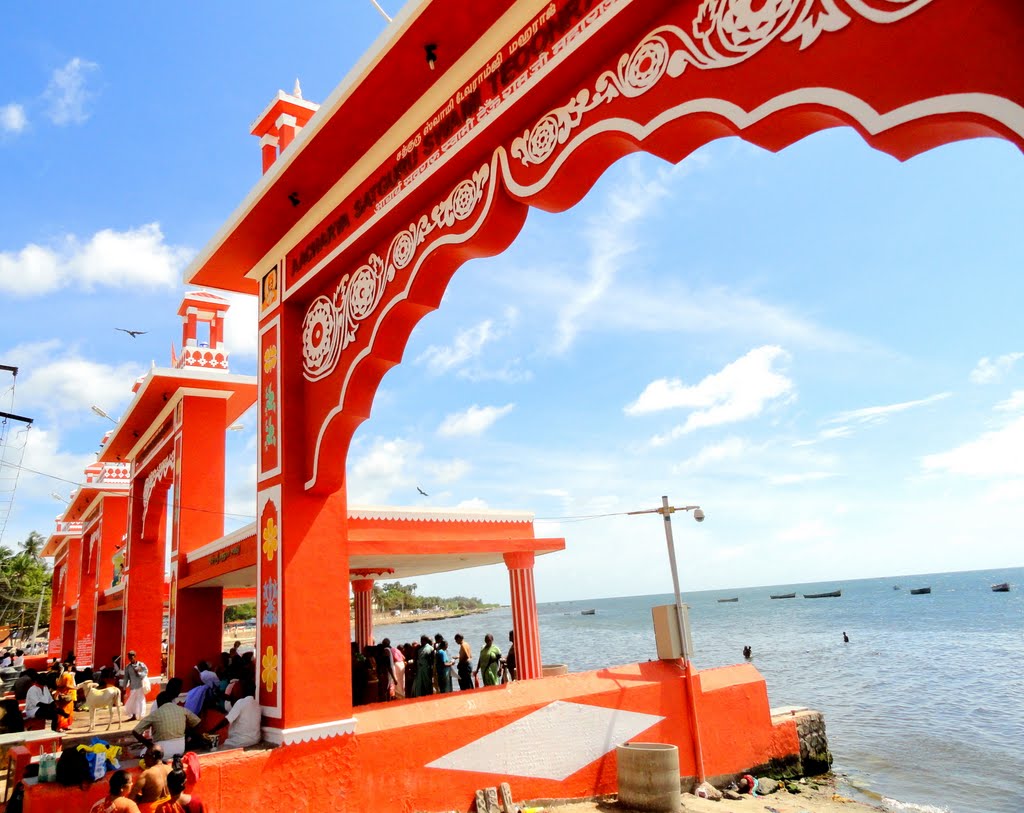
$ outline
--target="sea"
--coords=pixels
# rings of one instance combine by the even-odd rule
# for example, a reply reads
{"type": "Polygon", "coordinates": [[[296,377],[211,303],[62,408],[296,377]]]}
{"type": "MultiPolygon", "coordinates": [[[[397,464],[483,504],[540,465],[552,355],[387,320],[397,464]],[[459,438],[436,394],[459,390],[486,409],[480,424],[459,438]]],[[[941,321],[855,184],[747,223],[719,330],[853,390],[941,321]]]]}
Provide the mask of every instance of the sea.
{"type": "MultiPolygon", "coordinates": [[[[683,593],[692,630],[694,664],[699,670],[742,662],[744,645],[752,648],[752,661],[766,679],[771,706],[803,705],[823,712],[837,776],[843,793],[897,813],[1022,813],[1024,809],[1024,567],[683,593]],[[841,598],[804,599],[802,594],[842,590],[841,598]],[[1010,593],[994,593],[991,584],[1010,582],[1010,593]],[[769,595],[796,592],[797,598],[772,600],[769,595]],[[931,594],[911,595],[911,589],[931,587],[931,594]]],[[[573,673],[656,658],[651,606],[673,603],[671,594],[546,603],[538,606],[543,663],[566,663],[573,673]]],[[[476,652],[485,633],[490,632],[504,652],[511,623],[511,609],[506,607],[461,618],[380,627],[376,634],[398,643],[441,632],[450,642],[457,631],[467,636],[476,652]]]]}

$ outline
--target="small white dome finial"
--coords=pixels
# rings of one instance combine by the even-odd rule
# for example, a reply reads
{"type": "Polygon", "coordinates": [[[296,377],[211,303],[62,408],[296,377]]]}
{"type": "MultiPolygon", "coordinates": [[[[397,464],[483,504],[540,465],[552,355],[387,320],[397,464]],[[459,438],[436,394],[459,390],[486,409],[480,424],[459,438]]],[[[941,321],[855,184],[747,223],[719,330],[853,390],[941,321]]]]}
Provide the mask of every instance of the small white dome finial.
{"type": "Polygon", "coordinates": [[[292,95],[297,98],[302,99],[302,92],[299,80],[300,79],[296,78],[294,88],[292,95]]]}

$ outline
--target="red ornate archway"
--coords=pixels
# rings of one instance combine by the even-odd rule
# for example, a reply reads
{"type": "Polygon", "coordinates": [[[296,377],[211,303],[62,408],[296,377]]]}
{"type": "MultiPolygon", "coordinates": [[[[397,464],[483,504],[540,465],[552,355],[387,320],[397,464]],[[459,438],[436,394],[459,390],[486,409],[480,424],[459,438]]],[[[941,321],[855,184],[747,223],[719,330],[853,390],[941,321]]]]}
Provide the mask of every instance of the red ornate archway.
{"type": "MultiPolygon", "coordinates": [[[[712,139],[733,135],[775,151],[825,127],[852,126],[870,145],[903,160],[947,141],[983,136],[1003,137],[1024,148],[1024,9],[1017,0],[572,0],[486,3],[469,20],[450,13],[444,3],[423,1],[394,22],[394,37],[350,76],[287,149],[190,271],[190,281],[262,294],[259,487],[264,546],[260,565],[261,595],[273,597],[273,624],[261,626],[263,708],[284,742],[343,731],[347,702],[302,695],[300,671],[338,669],[332,653],[318,654],[317,640],[349,640],[347,614],[313,636],[299,626],[323,599],[343,606],[348,578],[344,541],[344,478],[348,443],[369,412],[382,375],[400,361],[413,326],[439,303],[451,276],[467,259],[499,253],[516,238],[530,206],[559,211],[579,201],[614,160],[641,150],[676,163],[712,139]],[[323,551],[338,548],[340,527],[342,555],[326,563],[323,551]]],[[[295,126],[295,117],[280,116],[281,127],[295,126]]]]}

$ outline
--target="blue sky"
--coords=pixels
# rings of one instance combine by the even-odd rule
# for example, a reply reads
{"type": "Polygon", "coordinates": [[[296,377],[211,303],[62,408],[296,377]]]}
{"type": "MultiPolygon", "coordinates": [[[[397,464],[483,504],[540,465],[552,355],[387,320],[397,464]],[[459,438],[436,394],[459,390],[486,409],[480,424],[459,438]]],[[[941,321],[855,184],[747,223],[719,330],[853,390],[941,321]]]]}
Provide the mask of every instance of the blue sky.
{"type": "MultiPolygon", "coordinates": [[[[684,590],[1021,565],[1024,488],[1024,348],[1019,329],[1024,286],[1020,190],[1024,185],[1024,157],[1005,141],[980,140],[942,147],[903,164],[870,149],[849,129],[817,134],[775,156],[733,138],[710,144],[676,167],[639,155],[615,165],[582,203],[563,214],[532,213],[519,240],[501,257],[468,263],[456,275],[440,308],[414,331],[403,363],[384,378],[371,418],[358,430],[349,459],[351,503],[533,510],[540,534],[566,537],[568,551],[538,562],[537,591],[542,601],[670,590],[661,520],[620,514],[657,506],[661,495],[705,507],[707,522],[674,521],[684,590]],[[567,522],[548,518],[615,515],[567,522]]],[[[88,409],[96,403],[116,417],[130,399],[130,383],[180,339],[181,272],[260,177],[259,147],[247,127],[279,88],[290,90],[297,75],[307,99],[322,101],[387,25],[368,2],[302,5],[283,16],[278,5],[250,2],[242,14],[223,6],[65,8],[59,18],[12,7],[0,39],[0,170],[5,194],[0,229],[0,363],[21,366],[14,393],[0,377],[0,408],[36,418],[30,433],[10,435],[6,457],[36,471],[78,481],[108,424],[88,409]],[[149,331],[134,341],[115,326],[149,331]]],[[[48,533],[71,484],[23,471],[13,498],[0,492],[0,521],[10,506],[2,543],[10,546],[33,529],[48,533]]],[[[229,434],[228,529],[254,513],[254,422],[247,415],[245,431],[229,434]]],[[[501,567],[417,580],[422,589],[508,601],[501,567]]],[[[255,373],[255,305],[233,296],[227,336],[234,372],[255,373]]]]}

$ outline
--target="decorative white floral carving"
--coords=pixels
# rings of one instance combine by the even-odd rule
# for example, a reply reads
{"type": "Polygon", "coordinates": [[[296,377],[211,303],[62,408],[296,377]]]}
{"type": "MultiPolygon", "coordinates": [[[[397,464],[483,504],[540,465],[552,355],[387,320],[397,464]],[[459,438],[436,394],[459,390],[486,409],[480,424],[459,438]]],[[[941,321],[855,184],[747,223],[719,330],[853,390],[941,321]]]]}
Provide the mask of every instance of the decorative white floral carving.
{"type": "Polygon", "coordinates": [[[331,297],[320,295],[310,304],[303,322],[303,373],[308,381],[317,381],[331,374],[336,367],[342,351],[355,340],[359,324],[374,312],[382,300],[388,283],[393,280],[396,272],[405,268],[412,262],[425,243],[428,236],[438,229],[448,228],[470,217],[482,199],[490,174],[489,164],[483,164],[471,177],[458,183],[447,197],[432,208],[430,216],[424,215],[394,236],[384,258],[374,253],[354,272],[344,275],[331,297]]]}
{"type": "Polygon", "coordinates": [[[173,471],[174,463],[174,454],[172,450],[147,476],[143,488],[143,522],[145,522],[149,504],[152,495],[155,488],[169,473],[173,471]]]}
{"type": "Polygon", "coordinates": [[[588,112],[620,96],[635,98],[647,92],[666,76],[678,79],[690,64],[700,70],[727,68],[748,59],[777,38],[784,42],[798,41],[801,50],[811,45],[821,33],[838,31],[851,22],[851,12],[876,23],[892,23],[913,13],[933,0],[704,0],[692,22],[690,33],[676,26],[663,26],[645,36],[632,52],[621,56],[614,71],[605,71],[596,80],[593,90],[581,89],[564,105],[546,114],[533,126],[511,142],[510,153],[525,166],[540,164],[550,158],[558,145],[564,144],[588,112]]]}

